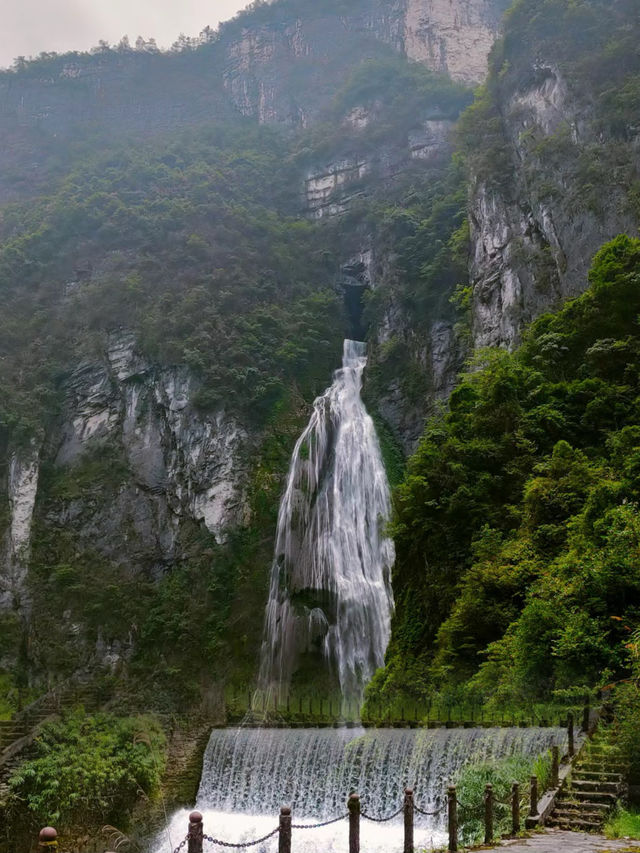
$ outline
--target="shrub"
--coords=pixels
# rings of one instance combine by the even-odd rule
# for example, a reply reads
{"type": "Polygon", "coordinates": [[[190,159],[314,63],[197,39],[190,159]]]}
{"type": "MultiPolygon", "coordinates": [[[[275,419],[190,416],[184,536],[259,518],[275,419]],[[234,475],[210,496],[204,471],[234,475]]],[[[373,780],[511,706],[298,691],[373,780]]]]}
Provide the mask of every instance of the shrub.
{"type": "Polygon", "coordinates": [[[21,800],[29,813],[43,825],[49,823],[68,829],[101,825],[107,823],[124,823],[141,794],[149,796],[157,789],[164,766],[165,737],[157,721],[149,716],[120,718],[105,714],[90,716],[80,711],[46,725],[35,743],[35,756],[21,765],[10,778],[10,790],[14,805],[21,800]]]}

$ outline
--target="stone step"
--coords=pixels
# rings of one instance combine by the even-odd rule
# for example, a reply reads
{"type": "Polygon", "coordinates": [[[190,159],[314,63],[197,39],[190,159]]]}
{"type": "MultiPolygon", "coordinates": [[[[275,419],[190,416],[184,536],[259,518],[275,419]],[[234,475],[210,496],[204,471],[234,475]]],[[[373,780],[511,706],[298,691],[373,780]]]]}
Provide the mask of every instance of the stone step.
{"type": "Polygon", "coordinates": [[[588,810],[584,810],[568,808],[558,808],[553,811],[552,816],[558,819],[576,819],[598,821],[602,822],[605,818],[607,816],[608,810],[604,812],[599,812],[588,810]]]}
{"type": "Polygon", "coordinates": [[[562,818],[556,818],[552,816],[547,822],[548,827],[549,826],[563,829],[593,831],[602,829],[602,821],[562,818]]]}
{"type": "Polygon", "coordinates": [[[576,790],[570,789],[558,797],[560,801],[572,801],[599,802],[613,805],[617,800],[616,794],[605,792],[596,792],[576,790]]]}
{"type": "Polygon", "coordinates": [[[605,803],[570,800],[562,799],[558,798],[556,808],[563,809],[577,810],[581,811],[588,810],[605,814],[609,811],[611,807],[610,804],[605,803]]]}
{"type": "Polygon", "coordinates": [[[603,793],[607,792],[617,794],[619,786],[618,782],[601,780],[582,779],[574,777],[571,782],[571,789],[587,792],[599,793],[603,793]]]}
{"type": "Polygon", "coordinates": [[[617,783],[622,782],[623,774],[615,772],[599,771],[585,771],[579,768],[574,771],[574,779],[577,778],[587,780],[593,779],[595,781],[609,781],[617,783]]]}
{"type": "Polygon", "coordinates": [[[582,771],[599,773],[618,772],[623,774],[627,769],[627,765],[622,762],[613,762],[601,763],[588,761],[580,764],[576,769],[577,773],[582,771]]]}

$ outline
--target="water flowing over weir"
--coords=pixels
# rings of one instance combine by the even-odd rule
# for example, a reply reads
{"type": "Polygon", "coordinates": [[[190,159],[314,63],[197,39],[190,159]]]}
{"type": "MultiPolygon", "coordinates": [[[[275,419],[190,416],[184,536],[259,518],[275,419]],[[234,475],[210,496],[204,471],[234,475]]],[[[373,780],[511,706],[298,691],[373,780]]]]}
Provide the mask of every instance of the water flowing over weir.
{"type": "Polygon", "coordinates": [[[394,559],[393,542],[383,534],[390,512],[389,487],[374,426],[360,395],[366,359],[366,343],[345,340],[342,369],[336,371],[332,386],[316,400],[310,422],[294,448],[286,490],[281,502],[259,674],[259,689],[284,696],[302,655],[320,652],[331,671],[336,674],[342,694],[347,699],[361,699],[363,688],[383,662],[390,635],[390,622],[393,605],[390,574],[394,559]]]}
{"type": "MultiPolygon", "coordinates": [[[[277,826],[277,816],[283,803],[293,806],[294,823],[315,823],[346,813],[346,799],[352,788],[360,793],[363,811],[378,817],[392,814],[401,804],[405,785],[414,786],[417,805],[430,812],[442,804],[446,784],[455,780],[464,765],[515,754],[536,756],[556,744],[565,745],[566,730],[554,728],[434,729],[284,729],[242,728],[213,731],[206,753],[196,808],[204,814],[205,832],[228,842],[248,841],[263,836],[277,826]]],[[[294,831],[293,853],[343,853],[348,847],[347,825],[346,820],[323,829],[294,831]]],[[[384,825],[362,822],[362,849],[368,853],[394,853],[402,850],[402,816],[384,825]]],[[[440,844],[445,839],[446,811],[435,817],[416,816],[416,848],[440,844]]],[[[187,809],[172,818],[171,841],[181,840],[187,827],[187,809]]],[[[169,842],[165,835],[156,846],[157,853],[169,853],[169,842]]],[[[270,853],[277,849],[277,838],[257,847],[270,853]]]]}

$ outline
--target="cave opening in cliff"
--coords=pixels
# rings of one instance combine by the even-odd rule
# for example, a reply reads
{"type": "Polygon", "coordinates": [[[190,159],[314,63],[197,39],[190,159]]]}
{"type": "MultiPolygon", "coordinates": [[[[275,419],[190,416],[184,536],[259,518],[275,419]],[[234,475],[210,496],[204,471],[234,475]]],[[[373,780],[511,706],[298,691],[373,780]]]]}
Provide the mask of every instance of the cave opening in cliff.
{"type": "Polygon", "coordinates": [[[346,313],[347,324],[346,337],[352,340],[359,341],[365,341],[368,330],[368,326],[364,319],[364,307],[365,293],[368,287],[359,284],[357,285],[346,285],[344,289],[344,298],[346,313]]]}

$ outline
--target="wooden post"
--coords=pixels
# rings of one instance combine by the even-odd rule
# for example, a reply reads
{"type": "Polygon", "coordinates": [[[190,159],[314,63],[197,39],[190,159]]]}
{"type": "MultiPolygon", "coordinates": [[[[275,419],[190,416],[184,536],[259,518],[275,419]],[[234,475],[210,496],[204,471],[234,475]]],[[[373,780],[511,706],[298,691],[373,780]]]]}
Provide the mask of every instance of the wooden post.
{"type": "Polygon", "coordinates": [[[349,797],[348,803],[349,817],[349,853],[359,853],[360,849],[360,798],[356,793],[352,793],[349,797]]]}
{"type": "Polygon", "coordinates": [[[292,827],[291,807],[282,807],[280,812],[279,831],[279,842],[278,853],[291,853],[292,827]]]}
{"type": "Polygon", "coordinates": [[[551,779],[551,788],[557,788],[559,784],[559,749],[557,745],[553,745],[552,748],[552,756],[551,779]]]}
{"type": "Polygon", "coordinates": [[[485,788],[485,844],[490,844],[493,840],[493,788],[492,784],[488,783],[485,788]]]}
{"type": "Polygon", "coordinates": [[[43,853],[55,853],[58,848],[58,840],[57,842],[58,835],[56,829],[52,827],[44,827],[39,834],[39,850],[43,853]]]}
{"type": "Polygon", "coordinates": [[[538,780],[536,775],[532,775],[530,781],[530,816],[537,816],[538,812],[538,780]]]}
{"type": "Polygon", "coordinates": [[[569,711],[568,716],[567,728],[568,736],[568,754],[570,758],[574,756],[575,752],[574,735],[574,717],[573,712],[569,711]]]}
{"type": "Polygon", "coordinates": [[[511,803],[512,807],[512,834],[515,836],[519,834],[520,830],[520,787],[518,782],[514,782],[512,785],[512,791],[511,793],[512,799],[511,803]]]}
{"type": "Polygon", "coordinates": [[[449,843],[448,850],[452,853],[457,853],[458,846],[457,845],[458,824],[457,817],[457,795],[455,786],[449,786],[447,791],[448,803],[448,827],[449,843]]]}
{"type": "Polygon", "coordinates": [[[203,818],[201,813],[194,811],[189,815],[188,842],[188,853],[202,853],[203,847],[203,818]]]}
{"type": "Polygon", "coordinates": [[[414,849],[414,807],[413,790],[409,788],[405,789],[404,810],[404,853],[413,853],[414,849]]]}

